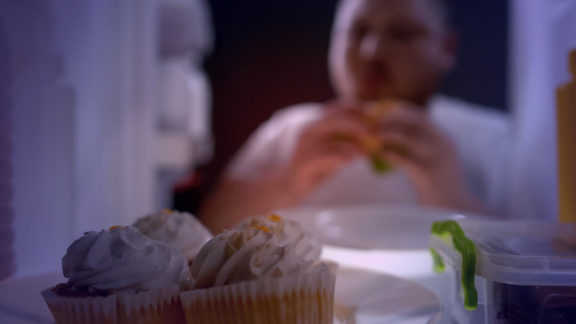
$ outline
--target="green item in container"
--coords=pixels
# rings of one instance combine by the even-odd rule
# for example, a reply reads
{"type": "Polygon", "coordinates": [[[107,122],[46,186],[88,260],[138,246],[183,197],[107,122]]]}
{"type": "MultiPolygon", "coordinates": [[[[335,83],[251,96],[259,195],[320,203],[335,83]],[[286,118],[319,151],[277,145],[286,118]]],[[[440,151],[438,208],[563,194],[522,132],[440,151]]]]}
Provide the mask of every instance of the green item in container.
{"type": "Polygon", "coordinates": [[[441,256],[432,248],[430,248],[430,252],[433,258],[434,270],[434,272],[438,273],[442,273],[445,269],[445,265],[443,261],[441,256]]]}
{"type": "MultiPolygon", "coordinates": [[[[464,299],[464,307],[468,310],[476,310],[478,302],[478,295],[474,283],[476,259],[476,248],[473,242],[467,238],[459,224],[455,221],[451,220],[434,222],[431,230],[431,234],[437,237],[445,243],[453,248],[460,253],[462,257],[461,282],[464,299]]],[[[444,265],[440,255],[432,249],[431,250],[434,261],[434,269],[443,271],[444,265]]]]}

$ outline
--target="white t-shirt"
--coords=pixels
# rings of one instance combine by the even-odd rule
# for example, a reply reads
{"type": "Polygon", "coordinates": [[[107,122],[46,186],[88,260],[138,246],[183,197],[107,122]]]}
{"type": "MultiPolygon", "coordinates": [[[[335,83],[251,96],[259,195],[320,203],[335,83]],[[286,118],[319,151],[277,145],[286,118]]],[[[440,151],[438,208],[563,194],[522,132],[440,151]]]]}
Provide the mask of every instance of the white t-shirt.
{"type": "MultiPolygon", "coordinates": [[[[510,140],[510,125],[506,114],[452,98],[438,96],[431,99],[429,112],[432,122],[445,132],[453,141],[463,163],[466,176],[474,193],[494,210],[502,212],[506,198],[506,164],[510,140]]],[[[298,138],[304,126],[316,120],[321,116],[322,104],[308,103],[289,107],[278,111],[252,135],[245,146],[235,158],[227,171],[229,177],[236,179],[249,179],[267,170],[289,163],[296,146],[298,138]]],[[[404,173],[398,169],[380,176],[374,173],[367,160],[359,159],[344,167],[320,185],[303,204],[308,206],[329,205],[376,204],[417,204],[416,196],[411,184],[404,173]]]]}

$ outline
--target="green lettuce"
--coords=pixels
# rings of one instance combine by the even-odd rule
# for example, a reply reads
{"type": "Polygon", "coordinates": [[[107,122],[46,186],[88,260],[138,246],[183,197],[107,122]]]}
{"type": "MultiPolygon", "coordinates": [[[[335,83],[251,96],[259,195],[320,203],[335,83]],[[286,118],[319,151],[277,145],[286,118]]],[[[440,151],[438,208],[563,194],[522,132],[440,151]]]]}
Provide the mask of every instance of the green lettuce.
{"type": "MultiPolygon", "coordinates": [[[[465,236],[464,232],[458,223],[452,220],[446,221],[434,222],[431,230],[431,234],[437,237],[460,253],[462,258],[461,280],[462,290],[464,297],[464,307],[468,310],[476,310],[478,302],[478,295],[474,284],[476,261],[476,248],[473,242],[465,236]]],[[[434,264],[434,271],[441,272],[445,269],[441,256],[431,248],[434,264]]]]}

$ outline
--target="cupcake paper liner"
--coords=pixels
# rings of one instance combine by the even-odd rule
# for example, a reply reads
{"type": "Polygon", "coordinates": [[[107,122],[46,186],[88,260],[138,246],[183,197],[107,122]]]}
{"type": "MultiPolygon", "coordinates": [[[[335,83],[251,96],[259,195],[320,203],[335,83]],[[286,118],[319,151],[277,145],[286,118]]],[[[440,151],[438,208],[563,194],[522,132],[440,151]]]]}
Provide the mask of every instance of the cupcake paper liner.
{"type": "Polygon", "coordinates": [[[326,265],[321,264],[308,273],[272,279],[260,279],[217,287],[180,292],[180,300],[184,309],[187,323],[200,323],[207,324],[220,323],[257,324],[272,323],[277,324],[292,323],[313,324],[332,323],[334,298],[335,276],[326,265]]]}
{"type": "Polygon", "coordinates": [[[133,293],[122,292],[103,297],[95,297],[91,296],[83,297],[61,296],[51,288],[41,292],[55,319],[58,324],[79,323],[95,324],[100,323],[108,324],[117,323],[153,324],[158,323],[185,323],[185,319],[181,304],[178,296],[180,289],[178,285],[152,289],[148,291],[133,293]]]}
{"type": "Polygon", "coordinates": [[[43,291],[42,294],[57,324],[79,323],[94,324],[102,323],[103,324],[114,324],[118,323],[117,318],[118,309],[117,296],[111,295],[104,297],[67,297],[58,295],[52,287],[43,291]]]}
{"type": "Polygon", "coordinates": [[[179,299],[178,294],[180,290],[178,286],[174,285],[169,287],[152,289],[148,291],[136,293],[117,293],[118,303],[118,313],[119,323],[139,323],[143,324],[164,323],[185,323],[184,314],[179,299]]]}

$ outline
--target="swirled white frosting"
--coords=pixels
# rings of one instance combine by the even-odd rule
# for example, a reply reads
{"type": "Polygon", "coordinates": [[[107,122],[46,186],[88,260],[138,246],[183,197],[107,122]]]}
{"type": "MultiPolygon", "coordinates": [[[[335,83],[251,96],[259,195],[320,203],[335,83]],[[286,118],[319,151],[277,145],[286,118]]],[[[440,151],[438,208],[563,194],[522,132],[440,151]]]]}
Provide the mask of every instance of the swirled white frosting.
{"type": "Polygon", "coordinates": [[[109,292],[130,290],[138,291],[180,283],[189,278],[189,274],[186,262],[180,252],[168,245],[158,241],[152,240],[133,227],[117,227],[110,230],[103,230],[99,232],[87,232],[70,246],[62,260],[62,264],[64,276],[68,278],[68,284],[73,288],[85,291],[96,292],[109,292]]]}
{"type": "Polygon", "coordinates": [[[258,217],[250,218],[242,222],[235,227],[237,229],[252,227],[262,228],[269,231],[274,234],[281,244],[285,245],[289,244],[293,245],[294,252],[302,259],[313,261],[318,261],[322,251],[322,247],[318,239],[307,232],[300,226],[300,224],[292,220],[288,220],[274,214],[263,217],[258,217]]]}
{"type": "Polygon", "coordinates": [[[133,225],[150,238],[163,242],[173,246],[180,250],[186,258],[190,260],[194,258],[200,249],[213,235],[192,215],[188,213],[169,210],[160,212],[143,217],[137,220],[133,225]]]}
{"type": "Polygon", "coordinates": [[[287,242],[269,231],[256,227],[247,227],[242,229],[235,229],[221,233],[213,238],[202,248],[192,264],[191,269],[192,278],[195,279],[194,288],[204,288],[229,284],[263,278],[276,278],[308,271],[313,266],[313,261],[302,259],[294,245],[287,242]]]}

